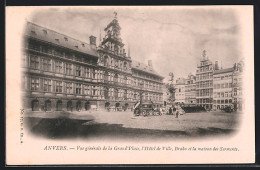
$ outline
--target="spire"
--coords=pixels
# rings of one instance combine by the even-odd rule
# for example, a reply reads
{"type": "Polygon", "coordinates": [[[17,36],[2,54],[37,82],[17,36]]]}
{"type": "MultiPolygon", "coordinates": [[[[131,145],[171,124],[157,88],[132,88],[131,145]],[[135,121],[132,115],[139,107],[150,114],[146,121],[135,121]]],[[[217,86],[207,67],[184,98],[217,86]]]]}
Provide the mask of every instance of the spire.
{"type": "Polygon", "coordinates": [[[203,50],[203,54],[202,55],[204,60],[205,60],[206,54],[206,50],[203,50]]]}
{"type": "Polygon", "coordinates": [[[99,43],[100,45],[102,41],[101,38],[102,40],[101,35],[101,27],[100,30],[99,41],[100,41],[99,43]]]}
{"type": "Polygon", "coordinates": [[[130,45],[128,43],[128,57],[131,58],[130,53],[130,45]]]}

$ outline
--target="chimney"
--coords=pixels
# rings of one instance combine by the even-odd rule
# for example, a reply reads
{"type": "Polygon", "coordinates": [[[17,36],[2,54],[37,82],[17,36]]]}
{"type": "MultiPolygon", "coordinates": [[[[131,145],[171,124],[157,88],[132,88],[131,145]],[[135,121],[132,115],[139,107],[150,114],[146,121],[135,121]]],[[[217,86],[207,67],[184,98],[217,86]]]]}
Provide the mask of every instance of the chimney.
{"type": "Polygon", "coordinates": [[[218,61],[215,61],[215,70],[219,70],[218,61]]]}
{"type": "Polygon", "coordinates": [[[152,68],[153,68],[152,61],[153,60],[148,60],[148,66],[152,68]]]}
{"type": "Polygon", "coordinates": [[[92,45],[96,46],[96,37],[92,35],[89,37],[90,43],[91,47],[92,45]]]}

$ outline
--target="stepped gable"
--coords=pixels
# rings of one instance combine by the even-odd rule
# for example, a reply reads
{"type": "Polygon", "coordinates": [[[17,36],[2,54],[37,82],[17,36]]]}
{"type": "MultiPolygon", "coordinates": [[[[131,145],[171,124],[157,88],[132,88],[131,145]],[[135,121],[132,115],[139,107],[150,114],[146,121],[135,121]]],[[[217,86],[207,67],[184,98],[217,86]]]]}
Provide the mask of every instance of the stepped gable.
{"type": "Polygon", "coordinates": [[[51,43],[62,47],[67,48],[83,53],[98,57],[98,54],[96,48],[85,42],[78,40],[75,39],[63,34],[59,33],[55,31],[38,25],[30,22],[27,22],[25,29],[25,35],[29,36],[29,37],[37,39],[51,43]]]}

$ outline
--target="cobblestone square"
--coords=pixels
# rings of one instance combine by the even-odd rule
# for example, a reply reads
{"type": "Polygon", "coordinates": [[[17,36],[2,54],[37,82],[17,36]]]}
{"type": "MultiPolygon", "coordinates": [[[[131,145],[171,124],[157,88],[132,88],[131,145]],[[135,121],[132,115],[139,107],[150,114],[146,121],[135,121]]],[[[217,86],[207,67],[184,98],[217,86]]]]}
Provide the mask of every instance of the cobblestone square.
{"type": "Polygon", "coordinates": [[[177,136],[181,138],[186,137],[191,138],[221,135],[228,135],[235,132],[239,128],[239,124],[241,113],[239,112],[229,113],[219,112],[186,113],[176,118],[175,115],[149,116],[145,117],[141,116],[133,116],[133,113],[129,111],[123,112],[92,111],[91,111],[85,112],[38,112],[40,113],[31,112],[26,114],[26,118],[30,131],[42,134],[47,137],[58,138],[70,137],[74,136],[78,137],[105,138],[118,138],[122,139],[127,138],[156,138],[171,138],[177,136]]]}

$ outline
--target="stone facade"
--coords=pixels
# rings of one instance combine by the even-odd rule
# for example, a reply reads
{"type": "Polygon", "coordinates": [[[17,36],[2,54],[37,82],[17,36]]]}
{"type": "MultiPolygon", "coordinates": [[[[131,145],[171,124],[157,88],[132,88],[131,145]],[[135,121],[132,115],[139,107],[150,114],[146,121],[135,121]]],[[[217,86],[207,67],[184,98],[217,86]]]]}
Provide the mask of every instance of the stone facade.
{"type": "Polygon", "coordinates": [[[104,30],[106,34],[101,44],[97,46],[96,41],[96,37],[92,36],[89,37],[89,43],[78,40],[57,32],[40,26],[30,22],[27,22],[25,27],[23,49],[22,64],[23,73],[22,80],[23,97],[24,107],[29,110],[38,111],[42,110],[47,111],[59,111],[63,110],[72,111],[79,111],[93,109],[103,109],[107,107],[124,108],[131,108],[136,101],[140,100],[141,91],[143,100],[152,101],[159,106],[163,104],[162,98],[163,92],[162,93],[163,78],[153,68],[151,61],[148,62],[148,65],[132,60],[129,52],[127,56],[120,34],[120,27],[116,16],[104,30]]]}

